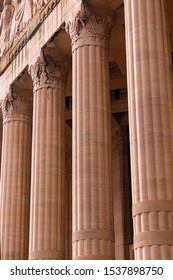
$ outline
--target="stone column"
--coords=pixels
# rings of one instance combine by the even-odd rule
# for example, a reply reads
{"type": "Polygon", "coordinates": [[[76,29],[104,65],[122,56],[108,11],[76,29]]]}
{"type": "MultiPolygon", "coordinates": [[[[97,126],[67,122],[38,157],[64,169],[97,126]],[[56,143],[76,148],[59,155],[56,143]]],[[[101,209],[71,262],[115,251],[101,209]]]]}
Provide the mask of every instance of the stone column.
{"type": "Polygon", "coordinates": [[[73,245],[72,249],[73,259],[79,260],[104,259],[114,259],[113,209],[112,192],[111,167],[111,143],[110,120],[109,80],[108,75],[108,51],[110,30],[112,25],[111,17],[99,15],[83,6],[81,10],[73,22],[67,23],[67,30],[70,34],[72,40],[73,82],[73,127],[72,131],[73,143],[72,181],[73,219],[72,239],[73,245]]]}
{"type": "MultiPolygon", "coordinates": [[[[70,260],[72,259],[72,149],[71,145],[67,144],[66,145],[66,170],[65,189],[65,207],[64,205],[65,211],[65,259],[70,260]]],[[[67,128],[66,126],[66,131],[67,129],[71,130],[71,128],[67,128]]],[[[68,137],[69,135],[71,133],[68,133],[68,137]]],[[[67,140],[70,141],[71,141],[71,139],[67,140]]]]}
{"type": "Polygon", "coordinates": [[[0,169],[1,167],[1,163],[2,149],[2,141],[3,127],[3,121],[1,113],[0,114],[0,169]]]}
{"type": "Polygon", "coordinates": [[[172,98],[172,88],[171,55],[169,44],[169,32],[167,28],[166,0],[125,0],[126,46],[127,44],[127,66],[129,109],[130,142],[131,148],[132,183],[134,231],[134,237],[135,259],[173,259],[173,155],[172,151],[173,147],[172,138],[173,129],[172,98]]]}
{"type": "Polygon", "coordinates": [[[115,126],[114,121],[112,121],[112,161],[113,187],[114,209],[114,221],[115,243],[115,256],[116,260],[121,259],[121,260],[125,259],[125,242],[124,221],[124,213],[125,211],[124,206],[124,202],[123,171],[123,144],[122,135],[118,126],[118,123],[116,127],[115,126]]]}
{"type": "Polygon", "coordinates": [[[43,58],[43,54],[38,60],[35,65],[31,66],[29,70],[33,80],[34,91],[33,110],[33,131],[32,154],[31,179],[31,201],[30,224],[30,238],[29,259],[64,259],[64,194],[65,150],[65,138],[64,134],[65,118],[65,85],[66,69],[47,56],[43,58]]]}
{"type": "Polygon", "coordinates": [[[31,142],[31,137],[32,101],[31,97],[28,97],[21,94],[16,95],[11,97],[7,97],[5,100],[1,101],[1,106],[3,113],[3,130],[2,151],[1,174],[1,260],[17,260],[28,259],[29,239],[29,212],[30,190],[30,186],[31,142]]]}
{"type": "MultiPolygon", "coordinates": [[[[0,171],[1,169],[1,161],[2,147],[2,132],[3,128],[2,121],[2,116],[0,111],[0,171]]],[[[1,212],[1,185],[0,187],[0,214],[1,212]]],[[[1,238],[0,239],[0,261],[1,259],[1,238]]],[[[0,216],[0,226],[1,224],[1,214],[0,216]]],[[[0,227],[1,229],[1,225],[0,227]]],[[[0,235],[1,236],[1,233],[0,235]]]]}
{"type": "Polygon", "coordinates": [[[122,260],[129,259],[129,245],[133,243],[132,239],[131,228],[131,210],[129,189],[130,181],[129,175],[128,158],[128,138],[127,127],[120,126],[116,121],[112,116],[112,163],[113,185],[114,211],[114,220],[115,242],[115,260],[121,259],[122,260]]]}
{"type": "Polygon", "coordinates": [[[128,127],[124,126],[121,126],[122,143],[123,147],[123,183],[124,191],[123,189],[124,205],[124,227],[125,247],[125,254],[126,258],[124,259],[132,260],[134,259],[133,242],[133,230],[132,209],[132,201],[131,195],[132,197],[131,188],[131,178],[130,165],[129,136],[129,131],[128,127]]]}

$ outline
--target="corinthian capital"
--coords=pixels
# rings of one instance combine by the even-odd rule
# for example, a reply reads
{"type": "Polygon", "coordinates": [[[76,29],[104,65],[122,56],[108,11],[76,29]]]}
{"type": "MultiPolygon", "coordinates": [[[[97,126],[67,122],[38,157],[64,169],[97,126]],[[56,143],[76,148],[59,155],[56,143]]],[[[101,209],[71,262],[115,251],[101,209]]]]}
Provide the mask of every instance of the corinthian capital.
{"type": "Polygon", "coordinates": [[[82,6],[81,4],[81,9],[73,20],[66,23],[66,31],[69,33],[72,40],[72,46],[73,50],[81,46],[86,45],[100,45],[107,48],[108,47],[111,29],[113,25],[113,14],[109,12],[99,13],[92,8],[87,5],[83,4],[82,6]]]}
{"type": "Polygon", "coordinates": [[[68,66],[64,63],[63,65],[58,63],[58,62],[53,60],[51,56],[46,55],[46,57],[42,52],[41,55],[37,60],[35,64],[30,66],[29,67],[28,71],[31,76],[33,81],[34,91],[35,91],[41,88],[60,88],[63,86],[67,76],[68,70],[68,66]]]}
{"type": "Polygon", "coordinates": [[[3,117],[3,122],[6,122],[12,120],[23,120],[31,122],[32,116],[32,97],[24,96],[21,94],[8,94],[4,99],[0,101],[0,106],[2,111],[3,117]]]}

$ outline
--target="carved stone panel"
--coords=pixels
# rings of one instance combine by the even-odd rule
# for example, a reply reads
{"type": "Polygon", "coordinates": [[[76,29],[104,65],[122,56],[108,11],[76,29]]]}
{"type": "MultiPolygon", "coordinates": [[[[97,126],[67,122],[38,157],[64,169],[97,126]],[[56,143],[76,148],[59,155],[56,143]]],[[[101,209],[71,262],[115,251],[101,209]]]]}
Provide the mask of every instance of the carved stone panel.
{"type": "Polygon", "coordinates": [[[12,45],[14,41],[21,33],[27,26],[33,17],[48,1],[49,0],[3,0],[5,1],[0,0],[0,57],[2,57],[12,45]]]}

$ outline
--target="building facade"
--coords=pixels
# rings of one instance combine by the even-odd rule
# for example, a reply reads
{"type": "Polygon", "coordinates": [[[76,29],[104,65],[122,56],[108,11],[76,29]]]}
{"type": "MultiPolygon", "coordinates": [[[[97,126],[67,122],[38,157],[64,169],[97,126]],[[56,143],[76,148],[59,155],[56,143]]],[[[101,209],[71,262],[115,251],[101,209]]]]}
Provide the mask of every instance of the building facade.
{"type": "Polygon", "coordinates": [[[0,246],[1,260],[28,259],[32,260],[51,259],[94,260],[133,259],[142,260],[173,259],[173,150],[172,61],[171,54],[173,50],[173,5],[171,0],[10,0],[0,0],[0,105],[1,109],[0,136],[1,173],[0,178],[0,246]]]}

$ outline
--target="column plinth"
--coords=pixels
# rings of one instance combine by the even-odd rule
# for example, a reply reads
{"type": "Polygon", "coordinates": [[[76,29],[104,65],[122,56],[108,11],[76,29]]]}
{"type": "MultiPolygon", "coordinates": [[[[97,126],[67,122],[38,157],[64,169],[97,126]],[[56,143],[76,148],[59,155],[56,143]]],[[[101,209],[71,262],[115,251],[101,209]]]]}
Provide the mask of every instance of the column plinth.
{"type": "Polygon", "coordinates": [[[70,34],[72,41],[73,81],[73,126],[72,135],[73,139],[72,190],[73,232],[72,237],[73,247],[72,251],[73,259],[79,260],[90,259],[114,259],[114,253],[113,212],[111,170],[111,154],[110,109],[109,90],[108,67],[108,50],[110,30],[112,25],[111,17],[99,15],[83,6],[81,11],[73,22],[67,23],[67,30],[70,34]]]}
{"type": "Polygon", "coordinates": [[[19,94],[14,97],[14,93],[12,97],[7,97],[5,100],[1,101],[1,106],[3,114],[3,130],[2,151],[1,174],[1,260],[17,260],[28,259],[29,239],[29,210],[30,188],[30,176],[31,144],[31,140],[32,100],[30,97],[25,97],[19,94]]]}
{"type": "Polygon", "coordinates": [[[169,46],[169,39],[166,18],[166,1],[162,0],[157,1],[153,0],[125,0],[126,37],[127,51],[127,67],[128,85],[130,138],[132,171],[133,201],[134,238],[135,259],[173,259],[173,171],[173,158],[172,148],[173,130],[172,121],[173,117],[172,108],[172,87],[171,54],[169,46]]]}
{"type": "Polygon", "coordinates": [[[65,151],[64,142],[65,138],[64,134],[65,116],[65,80],[66,72],[65,68],[52,61],[52,60],[49,56],[44,57],[42,56],[35,65],[31,66],[29,71],[33,79],[34,89],[33,112],[33,131],[32,154],[31,179],[31,202],[30,225],[30,240],[29,259],[64,259],[64,200],[64,193],[65,151]]]}

